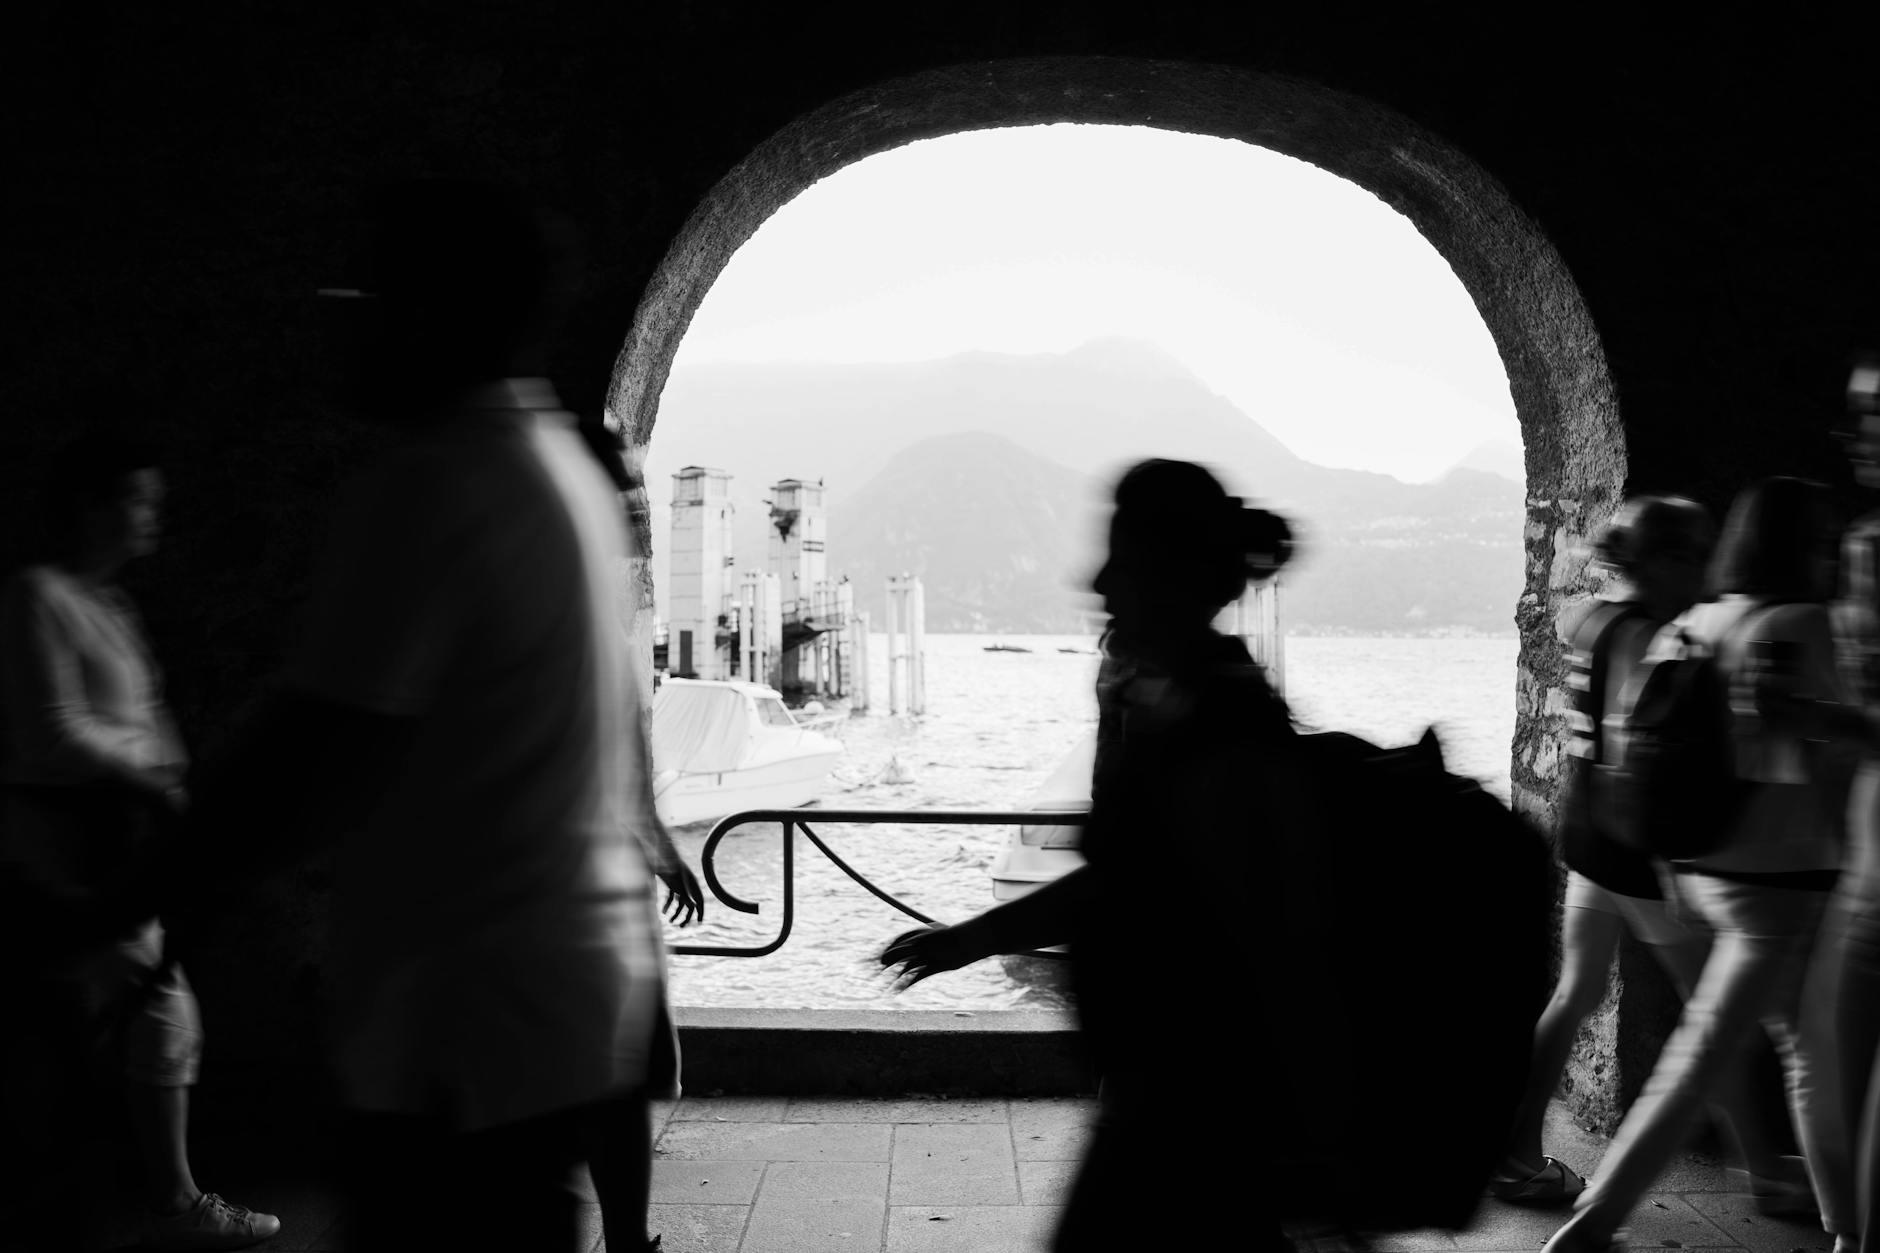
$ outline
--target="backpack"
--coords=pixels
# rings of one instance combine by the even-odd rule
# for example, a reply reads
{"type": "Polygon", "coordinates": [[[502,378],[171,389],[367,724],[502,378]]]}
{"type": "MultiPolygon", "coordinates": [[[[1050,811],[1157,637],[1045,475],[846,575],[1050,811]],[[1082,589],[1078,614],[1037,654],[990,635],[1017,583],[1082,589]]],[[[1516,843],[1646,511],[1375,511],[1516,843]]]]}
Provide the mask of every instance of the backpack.
{"type": "MultiPolygon", "coordinates": [[[[1602,767],[1610,809],[1610,829],[1614,838],[1630,847],[1667,860],[1688,860],[1714,852],[1726,841],[1753,785],[1738,778],[1727,683],[1717,658],[1717,651],[1679,628],[1669,648],[1656,643],[1640,666],[1638,694],[1625,721],[1625,748],[1620,762],[1602,767]]],[[[1759,614],[1751,610],[1730,629],[1733,635],[1759,614]]]]}
{"type": "Polygon", "coordinates": [[[1501,1157],[1527,1077],[1534,1025],[1549,996],[1553,859],[1540,831],[1474,782],[1448,773],[1433,731],[1413,747],[1389,750],[1342,732],[1298,735],[1305,821],[1263,860],[1287,881],[1274,904],[1288,912],[1269,987],[1286,1016],[1278,1040],[1268,1040],[1277,1124],[1262,1131],[1277,1159],[1270,1195],[1285,1200],[1286,1219],[1375,1232],[1467,1226],[1501,1157]],[[1378,1156],[1414,1128],[1416,1152],[1378,1156]]]}
{"type": "Polygon", "coordinates": [[[1606,829],[1610,821],[1605,800],[1609,774],[1599,768],[1609,764],[1602,729],[1611,664],[1611,644],[1617,628],[1628,622],[1651,620],[1644,607],[1634,602],[1602,602],[1594,606],[1571,636],[1569,651],[1569,744],[1563,761],[1557,834],[1562,864],[1609,890],[1637,897],[1655,898],[1661,893],[1652,859],[1630,846],[1615,842],[1606,829]]]}

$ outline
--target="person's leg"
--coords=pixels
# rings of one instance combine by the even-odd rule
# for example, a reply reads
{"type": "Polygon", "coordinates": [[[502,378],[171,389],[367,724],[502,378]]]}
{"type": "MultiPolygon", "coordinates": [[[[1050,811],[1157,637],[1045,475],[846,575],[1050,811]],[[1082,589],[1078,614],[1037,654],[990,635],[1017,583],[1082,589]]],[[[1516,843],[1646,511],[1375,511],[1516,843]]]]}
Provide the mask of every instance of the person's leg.
{"type": "MultiPolygon", "coordinates": [[[[1757,1088],[1775,1064],[1770,1040],[1753,1035],[1741,1051],[1736,1052],[1720,1077],[1711,1102],[1720,1132],[1726,1137],[1737,1159],[1754,1179],[1783,1180],[1788,1170],[1783,1153],[1787,1100],[1771,1105],[1777,1094],[1773,1084],[1767,1100],[1757,1088]]],[[[1681,994],[1687,1000],[1698,981],[1711,944],[1709,933],[1682,928],[1681,932],[1638,931],[1681,994]]]]}
{"type": "Polygon", "coordinates": [[[192,1175],[187,1152],[188,1086],[163,1086],[130,1080],[126,1084],[127,1104],[144,1171],[144,1205],[155,1214],[176,1215],[193,1207],[202,1194],[192,1175]]]}
{"type": "MultiPolygon", "coordinates": [[[[464,1211],[477,1230],[479,1244],[489,1248],[575,1252],[579,1245],[579,1198],[574,1190],[574,1171],[585,1155],[584,1132],[593,1107],[582,1106],[459,1136],[464,1211]]],[[[633,1244],[609,1245],[633,1252],[633,1244]]]]}
{"type": "Polygon", "coordinates": [[[1859,909],[1852,892],[1838,892],[1824,920],[1801,1000],[1796,1074],[1797,1130],[1820,1204],[1824,1230],[1841,1237],[1842,1249],[1852,1249],[1860,1229],[1856,1175],[1856,1120],[1865,1101],[1870,1061],[1880,1037],[1880,968],[1864,973],[1853,949],[1859,909]]]}
{"type": "Polygon", "coordinates": [[[1525,1168],[1530,1175],[1544,1166],[1543,1128],[1547,1109],[1557,1087],[1581,1024],[1598,1006],[1605,995],[1610,967],[1623,925],[1619,916],[1603,905],[1604,892],[1574,873],[1570,880],[1562,914],[1562,969],[1552,995],[1536,1025],[1527,1089],[1518,1108],[1504,1169],[1525,1168]]]}
{"type": "MultiPolygon", "coordinates": [[[[1858,1217],[1860,1225],[1859,1253],[1880,1253],[1880,1052],[1876,1052],[1868,1080],[1867,1092],[1856,1135],[1858,1217]]],[[[1836,1253],[1844,1253],[1837,1243],[1836,1253]]]]}
{"type": "Polygon", "coordinates": [[[337,1166],[343,1197],[343,1227],[346,1248],[357,1253],[395,1253],[418,1248],[476,1247],[464,1242],[476,1225],[464,1222],[467,1198],[461,1190],[463,1180],[456,1153],[456,1141],[435,1120],[413,1115],[353,1112],[347,1119],[337,1166]]]}
{"type": "Polygon", "coordinates": [[[141,990],[125,1024],[124,1051],[129,1106],[145,1166],[147,1213],[142,1237],[149,1248],[237,1248],[276,1236],[282,1227],[277,1216],[252,1211],[201,1191],[192,1176],[187,1147],[189,1093],[199,1076],[202,1039],[200,1015],[196,1000],[181,967],[171,965],[158,968],[141,990]]]}
{"type": "Polygon", "coordinates": [[[1549,1242],[1548,1253],[1581,1248],[1604,1248],[1680,1146],[1722,1075],[1779,998],[1781,981],[1794,975],[1800,941],[1790,936],[1769,936],[1757,909],[1759,889],[1703,876],[1686,876],[1684,888],[1690,903],[1713,929],[1716,939],[1676,1031],[1668,1041],[1640,1097],[1628,1113],[1573,1218],[1549,1242]]]}
{"type": "Polygon", "coordinates": [[[601,1210],[606,1248],[624,1253],[636,1253],[652,1244],[647,1222],[652,1159],[649,1102],[644,1089],[593,1106],[586,1120],[587,1161],[601,1210]]]}

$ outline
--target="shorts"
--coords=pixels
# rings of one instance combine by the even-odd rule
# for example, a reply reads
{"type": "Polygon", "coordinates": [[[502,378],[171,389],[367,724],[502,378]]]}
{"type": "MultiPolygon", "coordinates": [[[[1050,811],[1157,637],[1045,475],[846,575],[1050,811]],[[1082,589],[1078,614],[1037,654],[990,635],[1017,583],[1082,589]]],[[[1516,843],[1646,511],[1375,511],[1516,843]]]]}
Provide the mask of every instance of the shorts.
{"type": "Polygon", "coordinates": [[[202,1045],[201,1021],[197,1001],[180,966],[163,964],[163,931],[154,921],[133,937],[74,962],[58,978],[59,985],[78,1011],[88,1054],[101,1069],[117,1070],[128,1081],[159,1087],[186,1087],[197,1083],[202,1045]]]}
{"type": "Polygon", "coordinates": [[[1638,898],[1610,891],[1575,871],[1569,871],[1563,904],[1567,908],[1587,909],[1618,916],[1641,943],[1658,946],[1678,946],[1692,941],[1698,935],[1691,928],[1671,917],[1664,900],[1638,898]]]}

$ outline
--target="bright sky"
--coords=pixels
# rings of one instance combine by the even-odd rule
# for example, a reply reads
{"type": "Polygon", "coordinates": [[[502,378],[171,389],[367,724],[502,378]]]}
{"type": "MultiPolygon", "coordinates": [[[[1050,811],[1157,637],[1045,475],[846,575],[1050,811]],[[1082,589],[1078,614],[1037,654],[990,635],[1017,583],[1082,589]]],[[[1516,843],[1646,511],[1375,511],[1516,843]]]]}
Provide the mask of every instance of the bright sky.
{"type": "Polygon", "coordinates": [[[1484,442],[1521,442],[1503,367],[1487,330],[1458,278],[1409,222],[1367,191],[1306,163],[1235,141],[1136,127],[1062,125],[971,132],[917,143],[849,165],[782,208],[738,251],[706,297],[679,349],[675,368],[711,361],[883,361],[932,359],[974,349],[1021,353],[1064,351],[1096,337],[1120,335],[1154,341],[1307,460],[1421,479],[1434,476],[1484,442]]]}

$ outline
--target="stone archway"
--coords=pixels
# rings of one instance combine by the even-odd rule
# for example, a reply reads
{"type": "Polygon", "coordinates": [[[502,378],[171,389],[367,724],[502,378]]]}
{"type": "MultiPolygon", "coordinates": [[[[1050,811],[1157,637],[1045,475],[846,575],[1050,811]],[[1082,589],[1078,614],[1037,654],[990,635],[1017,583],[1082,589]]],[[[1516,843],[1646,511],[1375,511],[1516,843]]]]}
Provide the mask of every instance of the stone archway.
{"type": "MultiPolygon", "coordinates": [[[[1313,83],[1216,65],[1102,57],[1056,57],[988,62],[929,71],[858,90],[802,116],[756,148],[706,195],[671,246],[647,287],[613,371],[607,411],[637,450],[649,440],[669,367],[692,315],[731,256],[773,212],[811,185],[853,162],[917,141],[968,130],[1065,122],[1147,126],[1239,140],[1293,156],[1360,185],[1409,218],[1452,267],[1474,300],[1503,359],[1527,449],[1526,585],[1516,613],[1521,638],[1512,783],[1517,806],[1549,826],[1565,710],[1564,665],[1551,625],[1562,598],[1584,589],[1583,530],[1617,505],[1626,479],[1625,441],[1603,348],[1578,290],[1556,249],[1485,169],[1408,118],[1369,101],[1313,83]]],[[[652,605],[650,577],[642,570],[639,599],[652,605]]]]}

